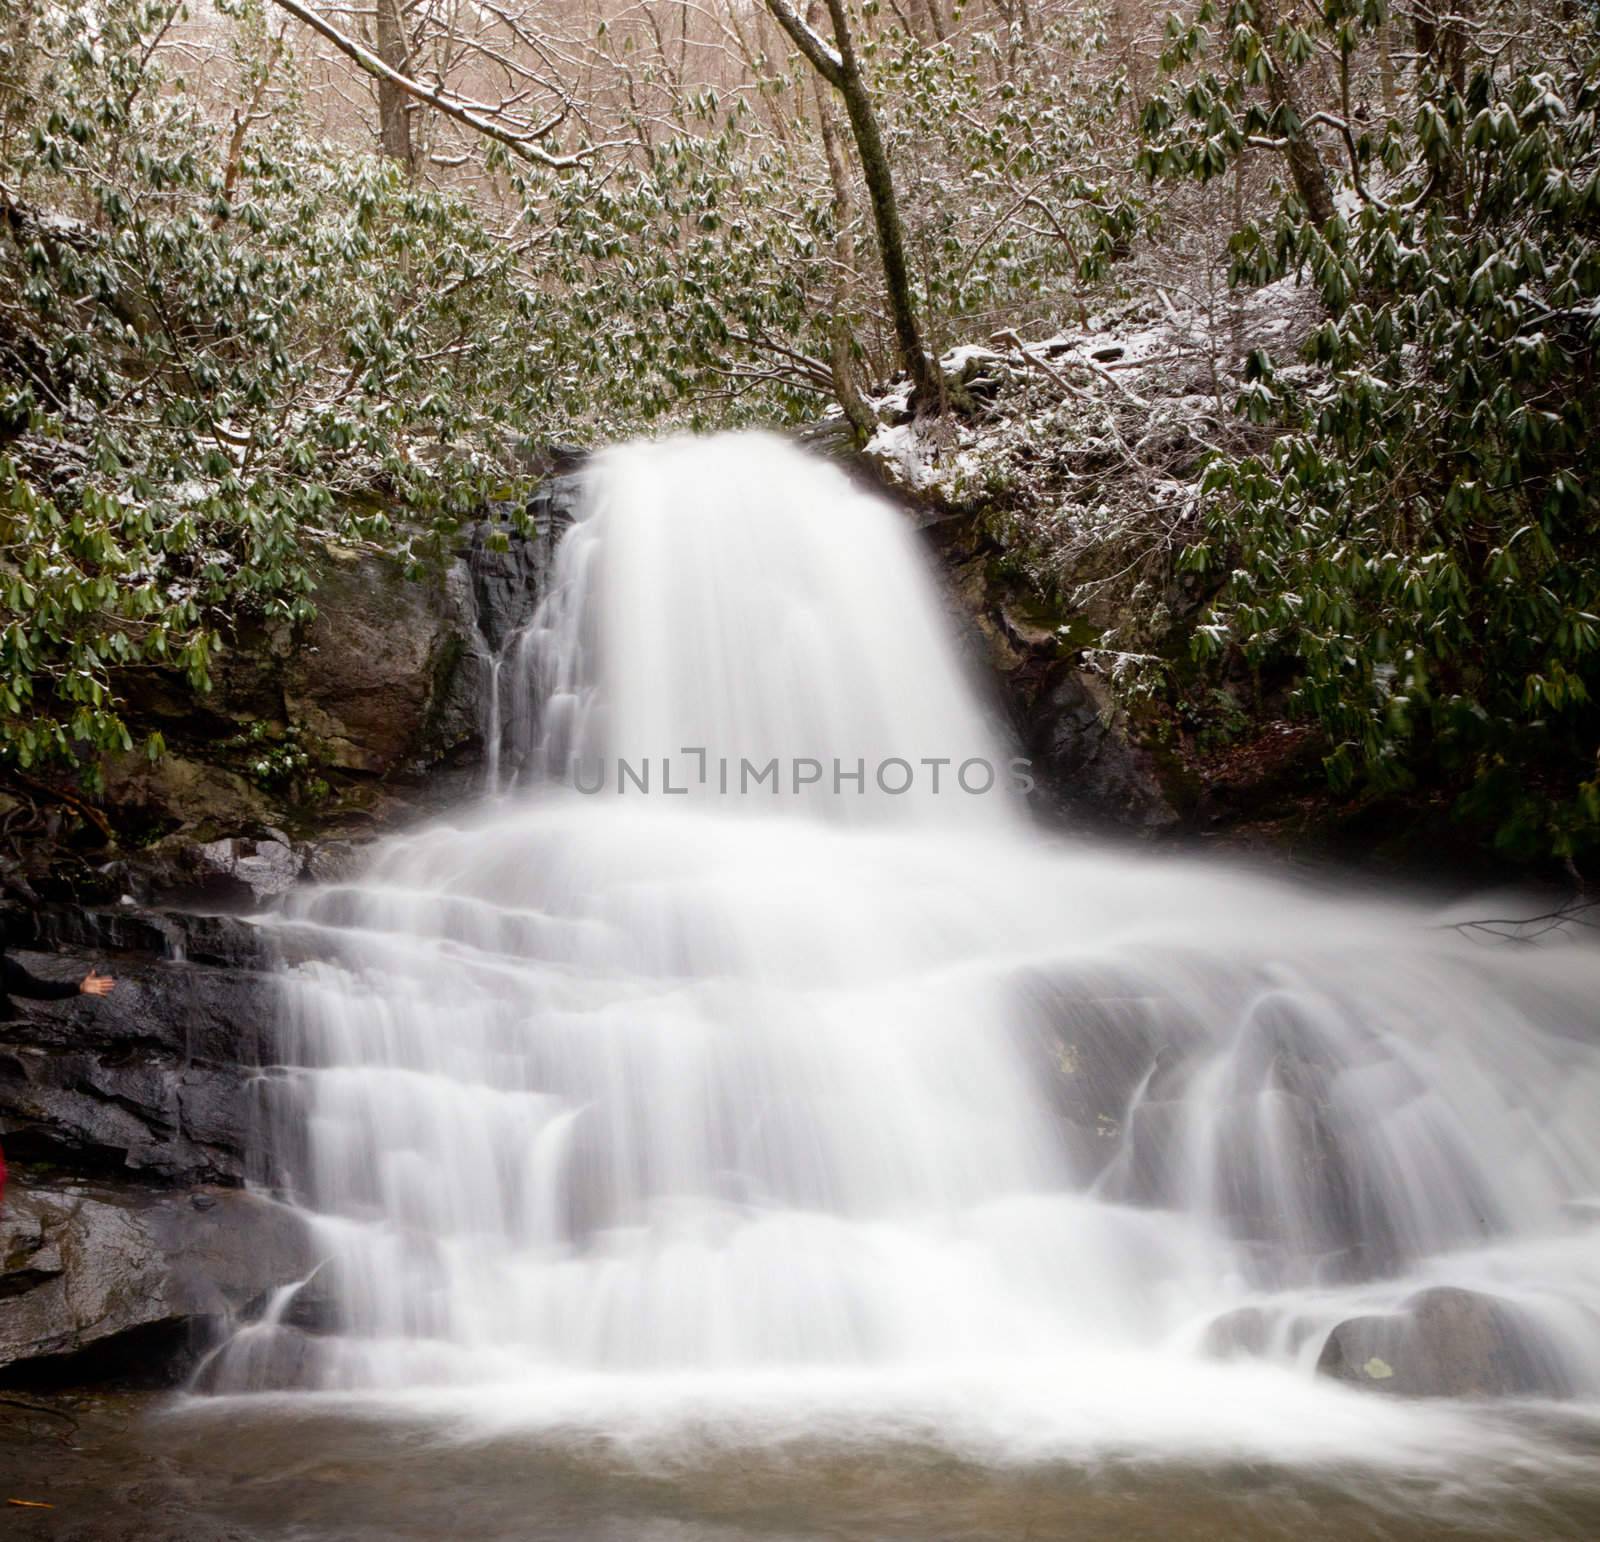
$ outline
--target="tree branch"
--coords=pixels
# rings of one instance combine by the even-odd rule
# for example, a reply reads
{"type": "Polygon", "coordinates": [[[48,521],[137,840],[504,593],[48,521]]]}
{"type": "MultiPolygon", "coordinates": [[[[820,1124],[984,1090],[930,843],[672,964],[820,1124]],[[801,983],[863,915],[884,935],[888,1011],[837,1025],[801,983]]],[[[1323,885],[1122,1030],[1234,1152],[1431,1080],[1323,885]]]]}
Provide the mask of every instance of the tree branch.
{"type": "Polygon", "coordinates": [[[843,91],[845,87],[844,61],[839,53],[808,25],[786,0],[767,0],[768,9],[783,29],[815,69],[833,88],[843,91]]]}
{"type": "Polygon", "coordinates": [[[467,103],[437,88],[415,81],[389,66],[368,48],[346,34],[299,0],[273,0],[279,7],[317,32],[372,76],[391,85],[480,134],[506,147],[523,159],[561,171],[580,165],[589,152],[555,156],[536,141],[562,120],[564,112],[543,126],[520,133],[492,121],[479,106],[467,103]]]}

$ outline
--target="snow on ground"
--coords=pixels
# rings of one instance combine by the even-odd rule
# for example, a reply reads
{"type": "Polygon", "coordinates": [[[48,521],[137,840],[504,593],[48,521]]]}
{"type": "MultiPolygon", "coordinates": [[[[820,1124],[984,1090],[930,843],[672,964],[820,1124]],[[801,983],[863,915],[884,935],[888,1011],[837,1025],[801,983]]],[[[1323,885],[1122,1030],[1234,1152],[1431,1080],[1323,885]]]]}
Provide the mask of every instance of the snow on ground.
{"type": "MultiPolygon", "coordinates": [[[[989,410],[961,417],[913,416],[905,382],[869,401],[881,423],[864,451],[891,484],[957,505],[985,486],[996,462],[1019,445],[1056,443],[1068,437],[1078,449],[1142,463],[1140,445],[1153,435],[1209,441],[1219,417],[1226,417],[1245,351],[1266,346],[1292,369],[1295,339],[1305,328],[1306,292],[1292,278],[1200,303],[1158,289],[1159,304],[1130,305],[1089,315],[1080,327],[1030,339],[999,332],[986,344],[966,343],[949,350],[939,360],[947,379],[971,390],[989,410]]],[[[1170,478],[1159,502],[1178,502],[1170,478]]]]}

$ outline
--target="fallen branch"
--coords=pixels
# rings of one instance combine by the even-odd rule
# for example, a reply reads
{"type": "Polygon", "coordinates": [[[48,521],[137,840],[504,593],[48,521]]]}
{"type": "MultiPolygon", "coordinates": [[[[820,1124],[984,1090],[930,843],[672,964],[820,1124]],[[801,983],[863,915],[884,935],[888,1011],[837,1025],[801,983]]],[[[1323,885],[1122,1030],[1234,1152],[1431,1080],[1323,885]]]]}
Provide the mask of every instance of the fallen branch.
{"type": "Polygon", "coordinates": [[[104,814],[98,809],[77,795],[31,776],[13,767],[7,774],[16,784],[66,805],[97,828],[107,841],[115,846],[115,836],[104,814]]]}
{"type": "Polygon", "coordinates": [[[1456,930],[1466,936],[1500,942],[1531,944],[1549,933],[1571,926],[1600,931],[1600,920],[1591,918],[1591,912],[1600,909],[1600,902],[1579,895],[1550,911],[1529,917],[1513,918],[1491,918],[1451,923],[1444,929],[1456,930]]]}
{"type": "Polygon", "coordinates": [[[1004,344],[1014,348],[1024,362],[1036,368],[1069,395],[1082,400],[1093,400],[1092,394],[1074,385],[1052,367],[1043,356],[1033,353],[1014,330],[1009,329],[992,334],[991,343],[1004,344]]]}

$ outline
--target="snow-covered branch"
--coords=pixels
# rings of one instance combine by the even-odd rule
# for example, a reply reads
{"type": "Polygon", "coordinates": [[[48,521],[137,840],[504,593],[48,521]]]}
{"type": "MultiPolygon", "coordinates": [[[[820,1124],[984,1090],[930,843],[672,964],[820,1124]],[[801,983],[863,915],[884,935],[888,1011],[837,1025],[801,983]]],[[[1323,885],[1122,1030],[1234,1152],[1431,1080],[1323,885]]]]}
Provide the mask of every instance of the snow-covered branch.
{"type": "Polygon", "coordinates": [[[368,73],[503,146],[523,159],[557,170],[566,170],[580,165],[590,151],[556,156],[539,142],[556,128],[566,115],[563,110],[543,124],[515,128],[494,120],[496,109],[464,100],[436,86],[427,85],[400,73],[357,40],[340,30],[314,9],[298,0],[274,0],[275,4],[326,39],[368,73]]]}
{"type": "Polygon", "coordinates": [[[841,54],[810,26],[786,0],[767,0],[767,8],[793,42],[816,70],[836,89],[844,88],[844,62],[841,54]]]}

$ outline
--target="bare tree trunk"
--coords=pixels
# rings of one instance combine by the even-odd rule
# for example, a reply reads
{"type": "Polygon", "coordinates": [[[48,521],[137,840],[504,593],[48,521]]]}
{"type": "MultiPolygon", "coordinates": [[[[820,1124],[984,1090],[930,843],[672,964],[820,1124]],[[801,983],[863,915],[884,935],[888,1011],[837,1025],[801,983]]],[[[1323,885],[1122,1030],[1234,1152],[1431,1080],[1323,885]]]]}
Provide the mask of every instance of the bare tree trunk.
{"type": "Polygon", "coordinates": [[[228,219],[241,168],[244,145],[250,127],[264,116],[261,109],[274,69],[283,53],[286,33],[280,32],[271,42],[247,102],[233,109],[232,126],[224,162],[224,174],[221,195],[223,210],[213,217],[213,229],[221,229],[228,219]]]}
{"type": "MultiPolygon", "coordinates": [[[[1232,357],[1231,368],[1237,371],[1245,355],[1243,294],[1237,286],[1229,285],[1230,335],[1232,357]]],[[[1246,207],[1245,184],[1247,150],[1241,150],[1235,161],[1232,191],[1232,229],[1238,232],[1244,228],[1246,207]]]]}
{"type": "MultiPolygon", "coordinates": [[[[1470,0],[1435,7],[1431,0],[1422,0],[1415,9],[1414,30],[1419,76],[1431,69],[1442,81],[1447,79],[1457,96],[1465,96],[1469,41],[1468,24],[1471,13],[1470,0]]],[[[1464,215],[1466,204],[1466,187],[1459,155],[1450,153],[1440,168],[1433,195],[1442,198],[1455,213],[1464,215]]]]}
{"type": "MultiPolygon", "coordinates": [[[[858,387],[851,357],[849,329],[844,301],[853,264],[850,233],[856,221],[856,213],[827,87],[821,75],[813,74],[813,86],[821,136],[832,186],[835,227],[834,255],[837,272],[834,287],[834,311],[830,327],[829,365],[836,397],[857,437],[864,443],[876,430],[877,420],[858,387]]],[[[813,24],[819,13],[818,0],[813,0],[806,19],[813,24]]]]}
{"type": "Polygon", "coordinates": [[[890,313],[902,365],[911,379],[913,404],[941,412],[951,396],[937,364],[924,347],[909,274],[905,237],[893,183],[892,173],[869,92],[862,75],[850,33],[844,0],[825,0],[836,40],[833,48],[799,16],[787,0],[766,0],[768,9],[815,69],[843,98],[871,203],[890,313]]]}
{"type": "MultiPolygon", "coordinates": [[[[380,77],[377,84],[379,109],[381,146],[384,154],[398,161],[409,177],[414,174],[415,166],[411,135],[410,112],[407,94],[393,82],[380,77]]],[[[376,51],[380,59],[398,74],[406,74],[409,48],[401,12],[401,0],[376,0],[376,51]]]]}
{"type": "Polygon", "coordinates": [[[1466,86],[1466,59],[1468,48],[1467,21],[1471,14],[1471,4],[1447,5],[1438,10],[1426,0],[1415,11],[1414,26],[1419,71],[1427,63],[1449,80],[1458,94],[1464,95],[1466,86]]]}
{"type": "Polygon", "coordinates": [[[1009,79],[1014,80],[1020,69],[1022,41],[1027,22],[1026,5],[1021,8],[1020,19],[1009,0],[991,0],[991,5],[1000,19],[1006,39],[1006,46],[1003,65],[997,50],[990,63],[996,83],[1009,79]]]}
{"type": "MultiPolygon", "coordinates": [[[[913,401],[924,406],[939,403],[943,394],[938,369],[924,346],[909,273],[905,237],[893,183],[892,172],[868,91],[851,54],[842,92],[871,202],[893,325],[902,363],[913,383],[913,401]]],[[[843,6],[839,0],[829,0],[829,9],[834,13],[836,26],[843,26],[843,6]]]]}
{"type": "Polygon", "coordinates": [[[1385,19],[1378,26],[1377,31],[1381,92],[1386,114],[1391,117],[1395,115],[1397,104],[1396,79],[1391,48],[1389,20],[1385,19]]]}

